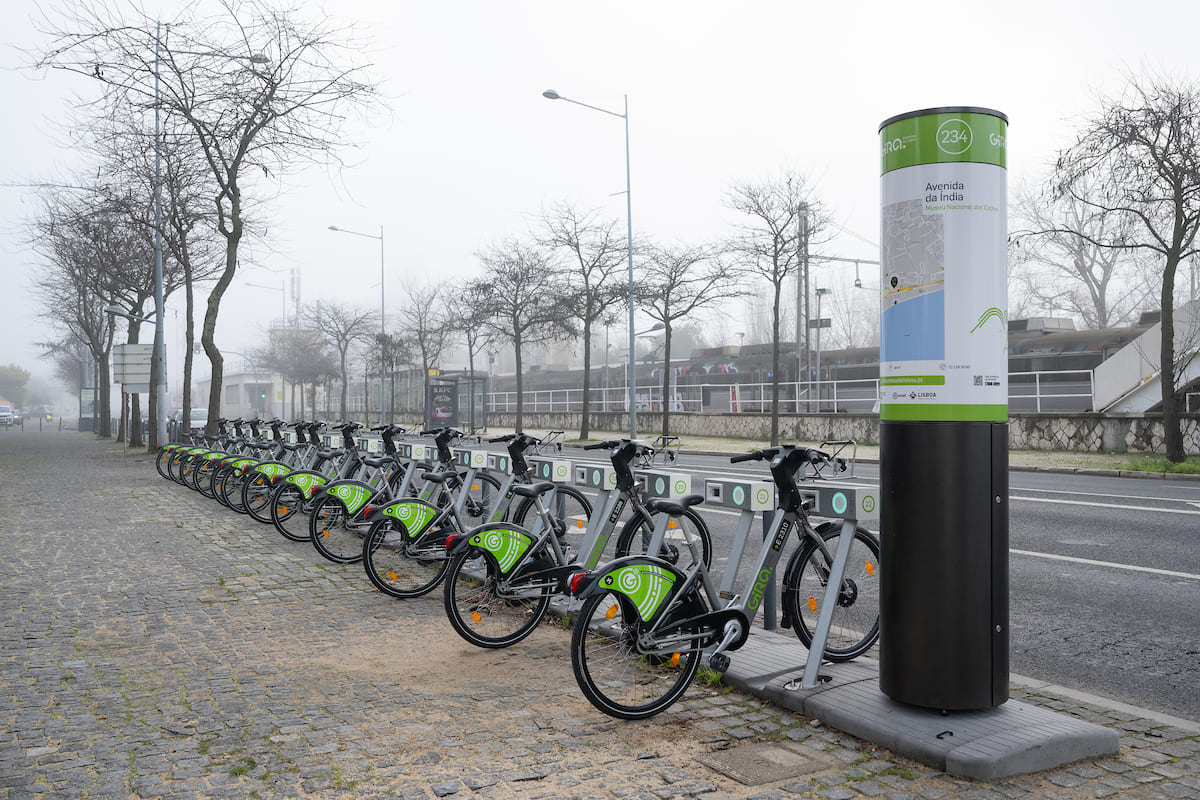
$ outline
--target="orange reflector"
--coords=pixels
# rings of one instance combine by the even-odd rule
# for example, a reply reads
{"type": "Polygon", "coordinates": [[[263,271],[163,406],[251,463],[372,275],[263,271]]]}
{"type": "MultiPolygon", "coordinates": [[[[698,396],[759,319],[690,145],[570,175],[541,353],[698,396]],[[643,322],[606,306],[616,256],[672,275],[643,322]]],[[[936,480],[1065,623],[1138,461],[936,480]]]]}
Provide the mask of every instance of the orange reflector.
{"type": "Polygon", "coordinates": [[[481,622],[481,618],[480,614],[476,611],[472,611],[471,616],[472,620],[477,623],[481,622]]]}
{"type": "Polygon", "coordinates": [[[672,528],[677,527],[677,523],[678,524],[676,520],[673,519],[668,521],[668,528],[672,528]]]}
{"type": "Polygon", "coordinates": [[[817,603],[814,597],[810,596],[808,600],[808,605],[810,612],[817,612],[817,603]]]}
{"type": "Polygon", "coordinates": [[[578,519],[580,520],[577,520],[577,527],[580,528],[584,528],[585,526],[584,522],[582,519],[578,519]]]}
{"type": "Polygon", "coordinates": [[[480,487],[480,485],[476,484],[477,485],[472,485],[471,489],[474,490],[478,490],[480,487]]]}
{"type": "Polygon", "coordinates": [[[279,507],[281,508],[277,508],[277,514],[286,514],[288,511],[287,507],[279,507]]]}
{"type": "Polygon", "coordinates": [[[325,529],[322,533],[322,534],[324,538],[329,538],[329,531],[325,529]]]}
{"type": "Polygon", "coordinates": [[[393,571],[388,572],[388,577],[392,580],[398,580],[398,574],[393,571]]]}
{"type": "Polygon", "coordinates": [[[868,560],[865,564],[866,572],[867,570],[868,575],[874,575],[875,569],[873,563],[868,560]]]}
{"type": "Polygon", "coordinates": [[[618,612],[618,608],[616,605],[612,605],[607,609],[605,616],[608,621],[615,617],[618,612]]]}
{"type": "Polygon", "coordinates": [[[677,667],[679,663],[680,659],[680,653],[677,652],[672,654],[669,663],[671,667],[677,667]]]}

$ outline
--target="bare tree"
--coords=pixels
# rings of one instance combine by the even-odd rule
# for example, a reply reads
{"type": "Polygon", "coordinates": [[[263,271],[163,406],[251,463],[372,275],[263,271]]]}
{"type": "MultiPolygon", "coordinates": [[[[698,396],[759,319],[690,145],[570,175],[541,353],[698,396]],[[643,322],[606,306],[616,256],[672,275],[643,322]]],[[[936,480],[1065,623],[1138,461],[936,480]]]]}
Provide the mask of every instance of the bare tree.
{"type": "Polygon", "coordinates": [[[371,340],[371,325],[377,318],[372,312],[336,303],[318,302],[305,306],[301,314],[311,327],[320,332],[327,344],[334,348],[338,356],[338,372],[341,385],[340,398],[340,419],[347,420],[347,398],[349,379],[347,359],[350,348],[355,342],[371,340]]]}
{"type": "Polygon", "coordinates": [[[655,247],[650,249],[646,260],[645,275],[641,285],[642,309],[653,319],[664,325],[662,392],[662,436],[669,435],[672,328],[677,321],[690,319],[696,312],[711,308],[740,294],[734,286],[739,271],[719,258],[712,247],[697,246],[671,248],[655,247]]]}
{"type": "Polygon", "coordinates": [[[766,279],[772,287],[771,325],[772,367],[771,444],[778,444],[781,362],[781,324],[783,316],[783,290],[790,277],[807,269],[806,253],[819,228],[818,205],[812,197],[805,178],[797,173],[786,172],[780,176],[758,183],[735,184],[727,193],[726,203],[730,208],[749,216],[749,222],[737,226],[730,248],[738,255],[739,266],[766,279]]]}
{"type": "MultiPolygon", "coordinates": [[[[483,353],[492,343],[492,335],[484,323],[486,316],[485,298],[480,295],[480,286],[472,284],[465,290],[460,314],[456,318],[468,357],[468,366],[470,375],[469,418],[473,427],[476,421],[475,392],[478,383],[475,365],[477,356],[483,353]]],[[[486,404],[486,397],[481,390],[480,394],[486,404]]]]}
{"type": "MultiPolygon", "coordinates": [[[[1108,214],[1070,194],[1036,193],[1025,187],[1019,187],[1012,205],[1017,229],[1009,236],[1017,262],[1014,276],[1024,287],[1029,298],[1042,308],[1079,317],[1088,329],[1111,327],[1133,316],[1146,297],[1137,288],[1136,251],[1096,245],[1095,241],[1122,242],[1135,233],[1132,216],[1108,214]]],[[[1090,194],[1086,175],[1078,183],[1074,191],[1083,198],[1090,194]]]]}
{"type": "Polygon", "coordinates": [[[523,350],[528,345],[562,340],[576,334],[571,317],[563,313],[566,288],[549,255],[539,248],[509,239],[478,254],[486,273],[471,284],[472,290],[480,300],[481,324],[497,341],[510,342],[514,348],[517,397],[516,430],[523,431],[523,350]]]}
{"type": "Polygon", "coordinates": [[[419,362],[423,376],[422,387],[422,398],[429,398],[431,371],[439,362],[451,336],[447,306],[440,286],[435,285],[407,286],[403,290],[406,300],[398,315],[413,355],[419,362]]]}
{"type": "Polygon", "coordinates": [[[1177,395],[1174,310],[1176,272],[1181,262],[1198,254],[1195,241],[1200,228],[1200,89],[1192,82],[1153,78],[1131,81],[1124,98],[1106,103],[1099,116],[1086,126],[1073,146],[1060,155],[1055,172],[1056,191],[1107,217],[1132,222],[1131,227],[1111,226],[1109,238],[1095,238],[1086,232],[1073,232],[1099,246],[1123,250],[1136,249],[1155,254],[1162,259],[1160,381],[1166,457],[1174,463],[1185,459],[1180,418],[1180,401],[1177,395]],[[1129,231],[1120,239],[1111,238],[1111,231],[1129,231]]]}
{"type": "Polygon", "coordinates": [[[100,405],[100,436],[112,436],[109,375],[109,361],[114,336],[113,319],[103,309],[112,302],[103,290],[108,277],[104,274],[114,262],[119,264],[125,252],[109,253],[110,248],[120,248],[128,239],[120,236],[110,236],[119,225],[99,224],[91,214],[81,212],[73,194],[55,191],[45,193],[42,199],[42,209],[30,223],[30,242],[47,266],[34,290],[42,305],[41,316],[64,335],[59,341],[44,344],[43,349],[48,357],[74,349],[74,342],[82,343],[98,366],[100,405]]]}
{"type": "Polygon", "coordinates": [[[619,231],[616,220],[600,220],[595,211],[581,212],[567,202],[561,202],[543,216],[542,229],[538,236],[538,244],[568,255],[569,267],[562,272],[570,289],[574,315],[582,326],[583,358],[583,394],[580,439],[589,438],[591,359],[593,329],[613,306],[628,297],[629,285],[621,280],[627,270],[628,242],[619,231]]]}
{"type": "Polygon", "coordinates": [[[375,88],[360,77],[366,67],[352,63],[354,51],[344,29],[334,29],[326,22],[305,24],[295,12],[281,12],[264,0],[220,0],[218,14],[207,16],[200,2],[190,3],[165,29],[135,6],[125,7],[131,19],[120,18],[113,7],[103,4],[72,4],[45,25],[53,41],[38,65],[72,71],[98,79],[105,90],[92,104],[99,115],[109,116],[130,105],[182,119],[208,167],[209,195],[216,217],[216,229],[224,239],[224,267],[209,296],[201,340],[213,366],[208,410],[210,430],[219,414],[224,361],[214,339],[220,303],[237,270],[239,250],[245,231],[243,188],[255,186],[251,177],[259,171],[268,180],[305,161],[335,160],[343,122],[353,110],[374,97],[375,88]]]}

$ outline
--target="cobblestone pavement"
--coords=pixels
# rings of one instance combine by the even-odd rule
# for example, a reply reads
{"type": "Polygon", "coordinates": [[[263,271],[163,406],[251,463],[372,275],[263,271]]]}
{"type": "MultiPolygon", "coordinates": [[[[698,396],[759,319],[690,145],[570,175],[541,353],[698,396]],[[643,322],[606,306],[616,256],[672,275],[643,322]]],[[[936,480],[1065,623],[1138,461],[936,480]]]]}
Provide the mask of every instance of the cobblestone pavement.
{"type": "Polygon", "coordinates": [[[358,566],[326,563],[310,548],[158,476],[150,458],[76,432],[8,431],[0,440],[0,799],[100,797],[527,798],[894,798],[1200,798],[1200,738],[1195,731],[1061,697],[1016,691],[1015,696],[1121,730],[1120,756],[996,783],[965,783],[734,691],[696,684],[670,711],[640,724],[614,721],[591,709],[572,679],[565,630],[549,621],[524,643],[503,651],[479,651],[457,638],[444,618],[439,594],[411,601],[395,601],[373,590],[358,566]],[[750,786],[704,764],[724,757],[749,769],[752,744],[767,748],[757,763],[795,768],[789,776],[750,786]]]}

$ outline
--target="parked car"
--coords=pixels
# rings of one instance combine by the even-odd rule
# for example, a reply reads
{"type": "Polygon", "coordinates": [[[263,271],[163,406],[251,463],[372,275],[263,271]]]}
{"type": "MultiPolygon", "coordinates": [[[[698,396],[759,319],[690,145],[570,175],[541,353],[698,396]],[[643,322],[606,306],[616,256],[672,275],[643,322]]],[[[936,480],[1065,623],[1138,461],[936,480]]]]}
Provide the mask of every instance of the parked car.
{"type": "MultiPolygon", "coordinates": [[[[190,432],[195,433],[202,433],[207,425],[207,408],[192,408],[190,411],[190,432]]],[[[172,416],[172,427],[177,430],[182,428],[183,410],[179,408],[172,416]]]]}
{"type": "Polygon", "coordinates": [[[12,407],[8,405],[0,405],[0,424],[7,426],[15,424],[20,421],[12,407]]]}

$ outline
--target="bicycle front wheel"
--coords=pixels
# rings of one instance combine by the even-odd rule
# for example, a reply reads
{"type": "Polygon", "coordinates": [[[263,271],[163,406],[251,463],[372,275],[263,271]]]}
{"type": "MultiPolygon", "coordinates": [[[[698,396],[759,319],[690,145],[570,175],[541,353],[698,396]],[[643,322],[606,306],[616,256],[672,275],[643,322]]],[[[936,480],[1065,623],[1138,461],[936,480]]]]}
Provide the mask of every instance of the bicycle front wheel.
{"type": "Polygon", "coordinates": [[[444,606],[451,625],[465,640],[479,647],[500,648],[514,644],[529,636],[544,617],[549,606],[550,596],[548,588],[522,590],[519,584],[502,594],[500,571],[494,559],[467,551],[451,560],[444,585],[444,606]]]}
{"type": "Polygon", "coordinates": [[[342,501],[332,496],[325,496],[315,504],[309,519],[310,537],[317,551],[325,558],[336,563],[349,563],[359,561],[363,556],[363,537],[359,529],[366,524],[356,515],[349,515],[342,501]]]}
{"type": "Polygon", "coordinates": [[[161,446],[156,456],[155,466],[160,476],[166,479],[170,479],[169,468],[170,461],[174,454],[174,449],[168,449],[161,446]]]}
{"type": "Polygon", "coordinates": [[[373,523],[362,547],[362,559],[368,578],[377,589],[393,597],[405,599],[422,596],[434,590],[446,575],[448,563],[445,550],[445,535],[429,532],[416,540],[410,538],[407,531],[399,521],[385,517],[373,523]]]}
{"type": "MultiPolygon", "coordinates": [[[[856,527],[823,656],[833,662],[849,661],[867,652],[877,641],[879,634],[880,580],[879,562],[880,550],[878,540],[864,528],[856,527]]],[[[831,560],[837,549],[841,525],[836,523],[821,525],[817,531],[825,542],[829,558],[808,537],[792,555],[785,573],[784,588],[786,608],[791,610],[793,628],[801,642],[807,647],[811,646],[820,610],[824,602],[832,565],[831,560]]]]}
{"type": "MultiPolygon", "coordinates": [[[[576,616],[572,633],[571,650],[572,666],[579,687],[593,705],[610,716],[630,720],[644,719],[663,711],[679,699],[693,680],[700,665],[701,652],[693,642],[678,650],[655,653],[640,652],[637,647],[638,621],[631,602],[623,595],[607,591],[588,598],[576,616]]],[[[685,636],[695,631],[684,630],[679,633],[685,636]]]]}
{"type": "MultiPolygon", "coordinates": [[[[560,544],[564,546],[568,562],[574,556],[579,556],[584,536],[592,511],[592,506],[585,496],[575,487],[559,484],[554,490],[543,497],[543,501],[550,514],[551,521],[560,544]]],[[[525,497],[509,517],[515,525],[531,530],[537,518],[535,502],[533,498],[525,497]]]]}
{"type": "Polygon", "coordinates": [[[500,499],[500,482],[489,474],[477,473],[469,485],[464,484],[460,476],[455,476],[448,478],[445,485],[454,496],[466,495],[462,505],[462,514],[467,528],[489,522],[493,511],[500,499]]]}
{"type": "Polygon", "coordinates": [[[648,553],[654,528],[653,517],[650,521],[637,514],[626,523],[619,536],[616,547],[616,557],[640,554],[648,554],[662,559],[685,571],[693,564],[693,558],[686,542],[688,533],[698,542],[703,562],[706,567],[711,565],[711,535],[704,520],[691,508],[686,508],[684,515],[669,520],[662,544],[657,553],[648,553]]]}

